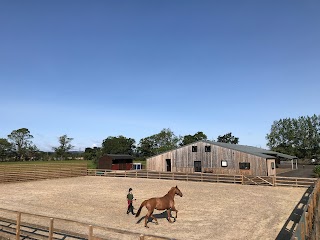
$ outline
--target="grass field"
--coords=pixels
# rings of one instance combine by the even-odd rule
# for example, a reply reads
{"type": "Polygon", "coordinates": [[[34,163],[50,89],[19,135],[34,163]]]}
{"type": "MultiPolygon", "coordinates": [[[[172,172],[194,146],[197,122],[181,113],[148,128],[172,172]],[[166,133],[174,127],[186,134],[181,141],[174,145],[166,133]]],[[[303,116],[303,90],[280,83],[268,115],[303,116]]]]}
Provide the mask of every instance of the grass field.
{"type": "Polygon", "coordinates": [[[0,162],[0,165],[6,165],[23,164],[40,165],[44,164],[57,163],[62,164],[79,163],[87,163],[88,168],[91,169],[96,168],[96,167],[93,161],[89,160],[62,160],[60,161],[30,161],[12,162],[0,162]]]}

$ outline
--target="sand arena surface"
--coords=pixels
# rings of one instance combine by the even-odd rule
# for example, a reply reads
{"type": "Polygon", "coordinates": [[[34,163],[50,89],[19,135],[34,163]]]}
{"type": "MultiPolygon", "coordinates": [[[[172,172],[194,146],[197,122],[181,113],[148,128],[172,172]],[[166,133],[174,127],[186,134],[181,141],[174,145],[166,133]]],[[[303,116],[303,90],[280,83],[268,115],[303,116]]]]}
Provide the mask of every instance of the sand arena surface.
{"type": "Polygon", "coordinates": [[[214,239],[218,240],[235,239],[275,239],[289,216],[307,189],[303,188],[269,187],[261,186],[244,186],[236,184],[208,183],[150,179],[120,178],[86,176],[82,177],[48,180],[19,183],[0,184],[0,207],[13,210],[75,220],[101,226],[127,230],[138,233],[150,234],[179,239],[214,239]],[[126,196],[128,189],[132,186],[134,196],[137,200],[134,204],[136,212],[143,200],[153,197],[160,197],[164,195],[176,184],[182,192],[184,197],[175,196],[175,206],[179,210],[177,221],[171,224],[164,217],[157,209],[154,213],[158,219],[159,225],[149,222],[149,229],[144,228],[144,219],[140,220],[148,212],[145,207],[138,218],[126,214],[126,196]]]}

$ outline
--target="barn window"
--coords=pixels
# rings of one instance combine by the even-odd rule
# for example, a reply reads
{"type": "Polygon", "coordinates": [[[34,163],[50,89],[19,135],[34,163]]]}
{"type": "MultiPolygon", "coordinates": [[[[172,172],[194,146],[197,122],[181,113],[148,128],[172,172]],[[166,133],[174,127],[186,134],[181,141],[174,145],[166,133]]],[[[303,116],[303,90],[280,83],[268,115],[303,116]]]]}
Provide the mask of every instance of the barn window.
{"type": "Polygon", "coordinates": [[[249,170],[250,168],[250,163],[248,162],[240,162],[239,164],[239,168],[242,169],[249,170]]]}
{"type": "Polygon", "coordinates": [[[192,152],[197,152],[197,146],[192,146],[192,152]]]}
{"type": "Polygon", "coordinates": [[[228,165],[228,164],[227,160],[221,160],[221,167],[227,167],[228,165]]]}
{"type": "Polygon", "coordinates": [[[274,169],[275,167],[275,163],[273,162],[271,162],[271,168],[274,169]]]}
{"type": "Polygon", "coordinates": [[[205,146],[205,152],[211,152],[211,146],[205,146]]]}

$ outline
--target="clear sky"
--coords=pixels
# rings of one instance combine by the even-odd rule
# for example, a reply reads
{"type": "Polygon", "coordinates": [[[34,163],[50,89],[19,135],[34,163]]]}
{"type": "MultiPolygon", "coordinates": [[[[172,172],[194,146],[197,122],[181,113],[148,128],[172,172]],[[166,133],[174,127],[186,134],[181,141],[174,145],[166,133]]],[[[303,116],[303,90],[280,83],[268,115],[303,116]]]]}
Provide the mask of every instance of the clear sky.
{"type": "Polygon", "coordinates": [[[283,118],[319,114],[320,94],[320,1],[277,0],[261,1],[230,0],[212,1],[165,0],[145,1],[132,0],[98,1],[65,0],[53,1],[0,1],[0,138],[5,138],[14,130],[27,127],[34,137],[33,142],[42,150],[52,150],[52,146],[59,146],[58,137],[66,134],[74,139],[75,150],[101,145],[102,141],[109,136],[123,136],[133,138],[138,142],[142,138],[158,133],[164,128],[169,128],[177,135],[194,134],[201,130],[212,140],[228,132],[239,138],[241,144],[262,147],[266,147],[265,137],[274,121],[283,118]]]}

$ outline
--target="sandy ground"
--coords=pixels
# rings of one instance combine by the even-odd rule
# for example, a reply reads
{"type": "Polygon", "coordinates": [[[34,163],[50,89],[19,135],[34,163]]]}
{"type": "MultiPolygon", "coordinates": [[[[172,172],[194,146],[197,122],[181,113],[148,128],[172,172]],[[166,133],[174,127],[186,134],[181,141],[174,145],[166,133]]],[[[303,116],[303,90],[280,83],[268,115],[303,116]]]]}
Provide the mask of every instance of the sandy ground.
{"type": "MultiPolygon", "coordinates": [[[[126,230],[137,233],[150,234],[178,239],[214,239],[218,240],[237,239],[275,239],[294,208],[301,198],[306,189],[302,188],[269,187],[261,186],[244,186],[236,184],[208,183],[165,180],[125,178],[91,177],[83,177],[4,184],[0,184],[0,208],[1,208],[75,220],[96,225],[126,230]],[[134,204],[136,211],[143,200],[153,197],[160,197],[166,194],[170,188],[177,185],[183,193],[183,197],[175,196],[175,206],[179,211],[177,221],[170,224],[165,218],[165,214],[159,211],[155,211],[155,215],[158,219],[159,225],[149,222],[149,229],[144,228],[144,217],[147,211],[145,207],[138,218],[126,214],[126,195],[129,187],[133,188],[134,195],[137,200],[134,204]]],[[[126,237],[114,235],[114,238],[124,239],[126,237]]]]}

